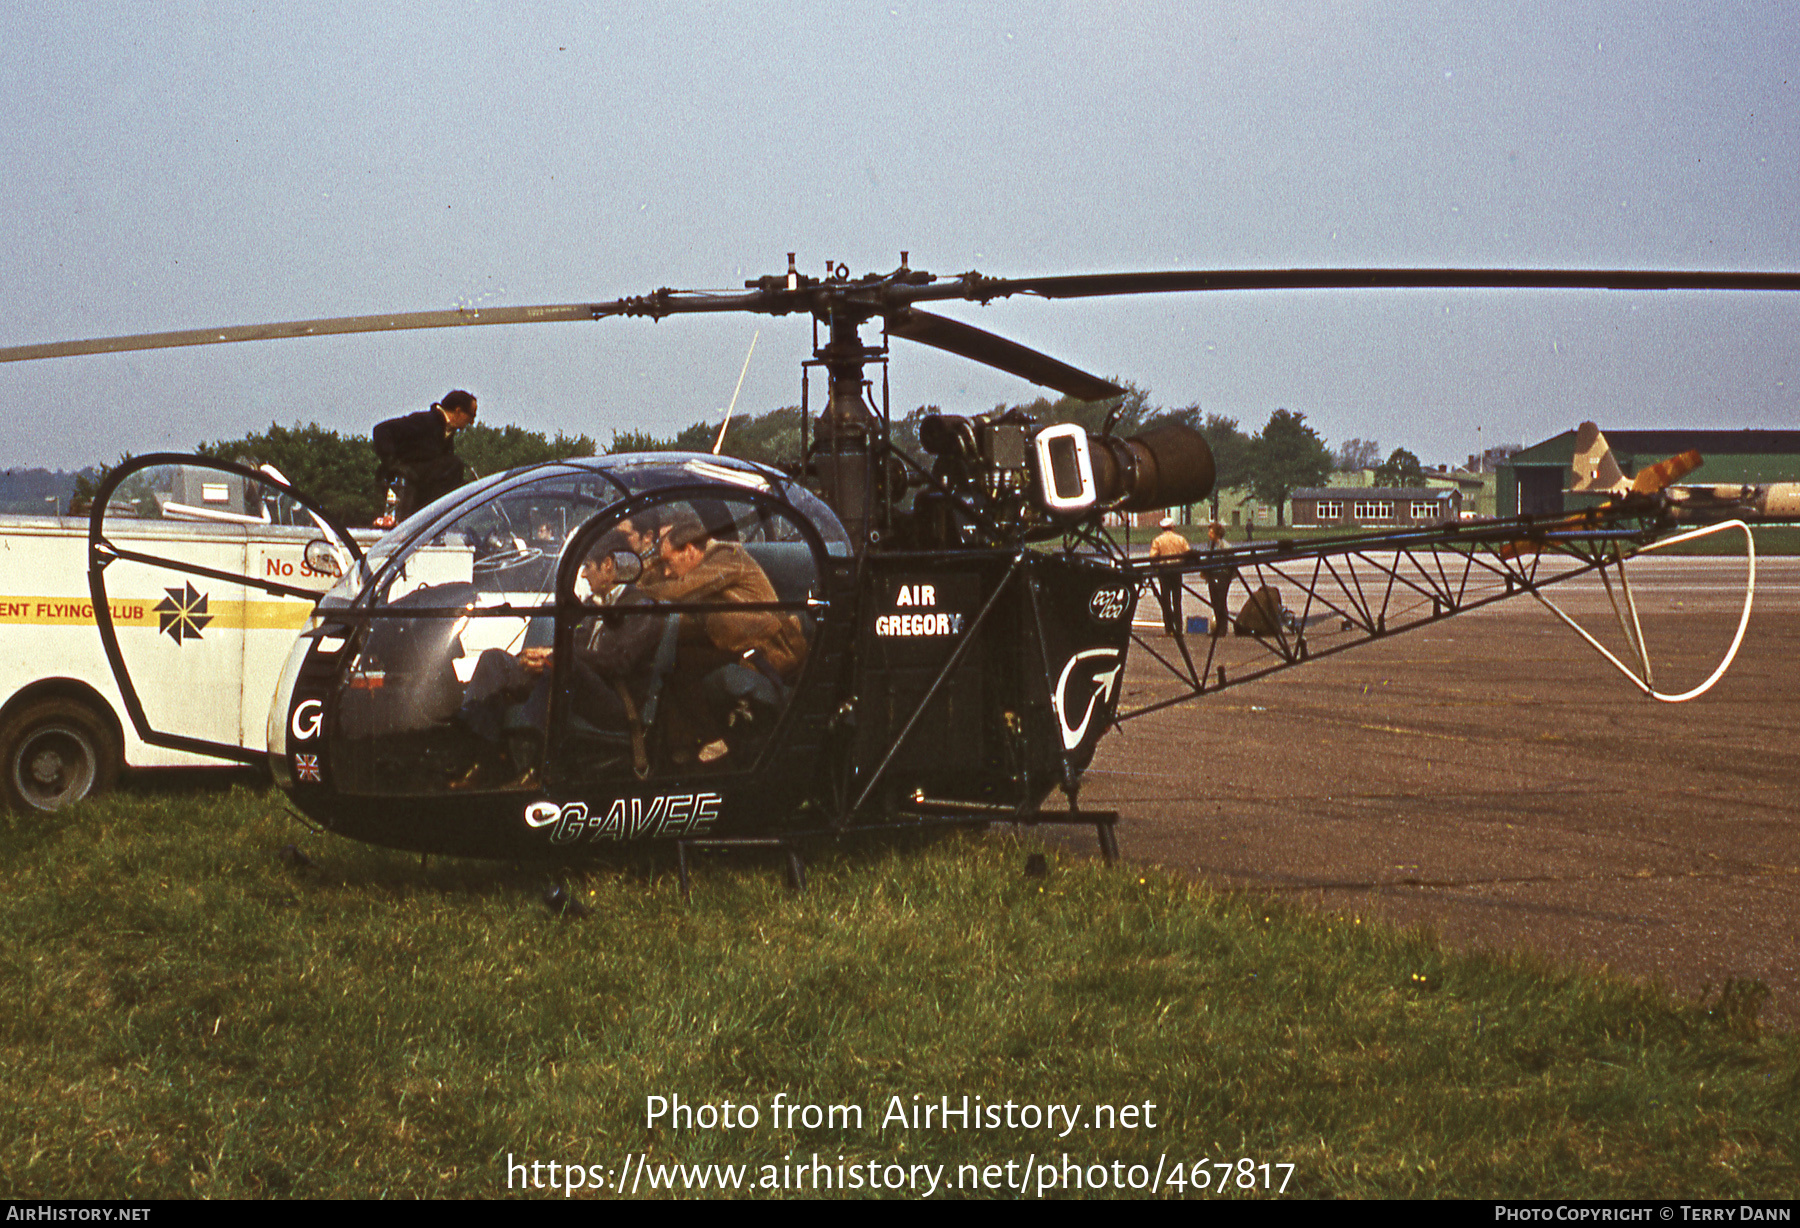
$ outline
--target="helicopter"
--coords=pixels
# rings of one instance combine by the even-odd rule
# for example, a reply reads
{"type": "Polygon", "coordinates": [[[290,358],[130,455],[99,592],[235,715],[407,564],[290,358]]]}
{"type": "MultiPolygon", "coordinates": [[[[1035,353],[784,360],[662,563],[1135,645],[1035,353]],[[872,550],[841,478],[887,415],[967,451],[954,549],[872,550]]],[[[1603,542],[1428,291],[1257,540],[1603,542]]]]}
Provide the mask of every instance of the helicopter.
{"type": "Polygon", "coordinates": [[[923,416],[917,457],[895,444],[885,375],[895,337],[970,358],[1084,402],[1122,397],[1120,386],[970,325],[923,310],[919,303],[1240,290],[1431,287],[1795,291],[1800,274],[1412,269],[1187,271],[1004,279],[897,269],[854,278],[841,262],[814,279],[789,255],[787,272],[745,281],[743,291],[658,291],[608,302],[342,318],[13,347],[0,361],[339,333],[732,312],[811,316],[813,356],[803,363],[799,454],[783,468],[698,452],[618,455],[548,462],[474,481],[424,507],[369,547],[301,492],[249,466],[158,453],[121,465],[97,491],[90,520],[90,582],[97,627],[137,732],[150,743],[268,765],[297,810],[331,833],[421,854],[576,862],[625,845],[659,842],[690,849],[781,848],[797,882],[803,841],[858,832],[1002,821],[1092,825],[1107,861],[1116,858],[1115,813],[1080,806],[1081,781],[1102,736],[1129,719],[1497,601],[1528,595],[1552,607],[1555,587],[1588,575],[1621,584],[1628,662],[1589,637],[1646,695],[1673,702],[1695,697],[1723,673],[1743,636],[1754,583],[1752,522],[1800,515],[1800,486],[1679,486],[1700,459],[1692,453],[1625,477],[1595,430],[1569,483],[1584,505],[1573,512],[1245,543],[1152,560],[1132,555],[1110,530],[1116,517],[1201,502],[1213,489],[1213,458],[1197,429],[1153,419],[1136,435],[1043,422],[1020,410],[923,416]],[[277,685],[261,752],[194,731],[180,705],[149,712],[132,681],[146,654],[110,617],[109,584],[132,567],[253,590],[307,609],[277,685]],[[1711,680],[1685,695],[1657,691],[1623,572],[1626,559],[1695,535],[1740,529],[1750,544],[1752,568],[1737,639],[1711,680]],[[156,493],[195,485],[278,493],[326,591],[245,565],[242,574],[120,538],[122,526],[171,503],[156,493]],[[1208,629],[1153,646],[1132,627],[1137,600],[1156,584],[1175,584],[1212,613],[1208,629]],[[1174,697],[1124,710],[1120,683],[1134,646],[1148,652],[1179,684],[1174,697]],[[824,373],[823,405],[811,408],[813,372],[824,373]]]}

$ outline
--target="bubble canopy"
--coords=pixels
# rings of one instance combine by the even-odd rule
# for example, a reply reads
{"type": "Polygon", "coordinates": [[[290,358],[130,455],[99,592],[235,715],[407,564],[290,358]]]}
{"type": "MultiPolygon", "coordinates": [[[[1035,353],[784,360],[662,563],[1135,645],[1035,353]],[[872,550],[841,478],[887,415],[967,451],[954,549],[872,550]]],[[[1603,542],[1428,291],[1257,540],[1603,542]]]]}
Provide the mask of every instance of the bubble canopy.
{"type": "Polygon", "coordinates": [[[374,544],[360,567],[352,570],[322,599],[321,609],[370,608],[384,605],[410,590],[409,576],[420,571],[421,556],[450,546],[473,551],[473,583],[495,591],[550,590],[563,549],[581,527],[602,516],[616,522],[630,505],[653,501],[658,492],[716,487],[720,497],[749,493],[759,501],[783,504],[816,533],[827,555],[848,556],[851,549],[847,532],[831,509],[802,485],[771,467],[735,458],[703,454],[659,453],[614,455],[549,462],[477,480],[424,507],[374,544]]]}
{"type": "Polygon", "coordinates": [[[830,605],[827,580],[852,544],[832,509],[785,474],[753,462],[701,454],[661,453],[548,462],[472,483],[425,507],[380,540],[319,603],[311,631],[296,644],[270,717],[271,765],[289,788],[328,783],[339,800],[349,797],[464,797],[486,793],[649,788],[696,773],[722,781],[745,776],[769,753],[804,682],[830,605]]]}

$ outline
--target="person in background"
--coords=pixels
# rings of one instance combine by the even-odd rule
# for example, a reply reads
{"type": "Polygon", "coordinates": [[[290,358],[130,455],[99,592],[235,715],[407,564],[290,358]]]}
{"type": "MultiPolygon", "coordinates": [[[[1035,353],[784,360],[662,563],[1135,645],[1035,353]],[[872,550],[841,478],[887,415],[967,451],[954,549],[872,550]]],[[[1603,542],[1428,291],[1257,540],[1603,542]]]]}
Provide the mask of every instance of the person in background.
{"type": "MultiPolygon", "coordinates": [[[[1173,636],[1181,633],[1181,601],[1182,587],[1180,575],[1172,572],[1165,572],[1157,577],[1159,603],[1162,611],[1165,634],[1173,636]]],[[[1151,542],[1149,554],[1152,560],[1166,559],[1175,560],[1189,554],[1192,549],[1191,543],[1176,530],[1173,518],[1165,515],[1158,524],[1162,532],[1151,542]]]]}
{"type": "Polygon", "coordinates": [[[664,576],[660,553],[660,546],[663,529],[663,517],[668,514],[666,509],[651,508],[639,512],[621,521],[616,530],[623,535],[631,550],[637,554],[643,566],[643,571],[637,582],[638,586],[647,591],[661,582],[664,576]]]}

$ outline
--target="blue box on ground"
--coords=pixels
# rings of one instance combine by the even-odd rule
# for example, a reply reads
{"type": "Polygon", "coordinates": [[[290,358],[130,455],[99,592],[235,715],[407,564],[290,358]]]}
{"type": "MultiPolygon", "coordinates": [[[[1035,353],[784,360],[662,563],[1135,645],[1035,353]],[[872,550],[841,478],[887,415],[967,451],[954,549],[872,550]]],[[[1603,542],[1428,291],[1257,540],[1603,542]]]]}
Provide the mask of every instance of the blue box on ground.
{"type": "Polygon", "coordinates": [[[1186,621],[1186,635],[1208,635],[1209,627],[1209,621],[1207,617],[1201,616],[1189,616],[1186,621]]]}

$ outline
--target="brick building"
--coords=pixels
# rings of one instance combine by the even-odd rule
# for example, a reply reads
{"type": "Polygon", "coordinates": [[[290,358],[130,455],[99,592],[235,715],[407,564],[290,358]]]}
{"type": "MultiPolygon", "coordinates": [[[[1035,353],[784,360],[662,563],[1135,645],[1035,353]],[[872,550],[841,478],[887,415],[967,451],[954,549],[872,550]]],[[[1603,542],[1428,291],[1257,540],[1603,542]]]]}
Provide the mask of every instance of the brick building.
{"type": "Polygon", "coordinates": [[[1296,489],[1291,496],[1292,525],[1297,528],[1374,529],[1458,521],[1463,506],[1460,489],[1419,487],[1388,488],[1378,487],[1324,487],[1296,489]]]}

